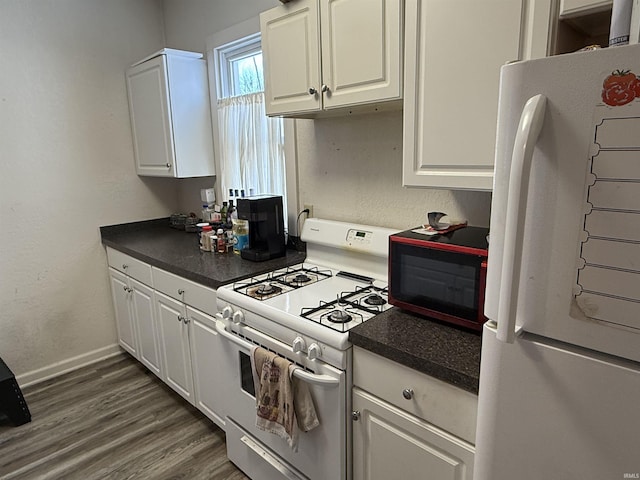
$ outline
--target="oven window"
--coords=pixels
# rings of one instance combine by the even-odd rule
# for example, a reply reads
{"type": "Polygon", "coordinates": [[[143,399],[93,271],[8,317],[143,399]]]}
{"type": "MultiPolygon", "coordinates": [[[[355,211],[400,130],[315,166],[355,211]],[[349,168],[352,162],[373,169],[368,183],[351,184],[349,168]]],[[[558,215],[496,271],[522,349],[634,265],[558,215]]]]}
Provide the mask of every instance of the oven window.
{"type": "Polygon", "coordinates": [[[391,281],[392,295],[398,300],[418,306],[475,321],[478,314],[478,301],[481,266],[482,260],[474,256],[406,245],[395,244],[396,250],[393,254],[392,275],[391,281]]]}
{"type": "Polygon", "coordinates": [[[253,379],[251,361],[250,356],[241,351],[239,352],[240,368],[241,388],[247,393],[254,397],[255,397],[255,389],[253,379]]]}

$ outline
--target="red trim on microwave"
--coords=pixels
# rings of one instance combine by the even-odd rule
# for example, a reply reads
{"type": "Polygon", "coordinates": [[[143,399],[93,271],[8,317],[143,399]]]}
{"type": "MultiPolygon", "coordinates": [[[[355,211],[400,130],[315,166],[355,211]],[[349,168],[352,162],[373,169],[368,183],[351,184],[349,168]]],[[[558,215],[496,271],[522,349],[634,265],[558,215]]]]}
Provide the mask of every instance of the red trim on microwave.
{"type": "Polygon", "coordinates": [[[487,257],[488,253],[487,249],[483,249],[459,245],[431,241],[427,238],[423,239],[418,239],[391,235],[389,238],[391,242],[399,243],[445,251],[467,254],[468,255],[475,255],[483,257],[487,257]]]}

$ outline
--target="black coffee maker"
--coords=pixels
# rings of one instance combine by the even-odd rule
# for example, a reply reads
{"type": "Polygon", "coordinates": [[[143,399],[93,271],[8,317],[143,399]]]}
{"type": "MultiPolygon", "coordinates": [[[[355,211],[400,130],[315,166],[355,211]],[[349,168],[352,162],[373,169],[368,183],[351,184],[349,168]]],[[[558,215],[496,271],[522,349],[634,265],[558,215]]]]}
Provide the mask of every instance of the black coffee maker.
{"type": "Polygon", "coordinates": [[[274,196],[264,195],[237,199],[237,208],[238,218],[247,220],[249,224],[249,246],[240,252],[242,258],[253,261],[263,261],[283,256],[285,255],[285,241],[283,207],[282,196],[274,196]]]}

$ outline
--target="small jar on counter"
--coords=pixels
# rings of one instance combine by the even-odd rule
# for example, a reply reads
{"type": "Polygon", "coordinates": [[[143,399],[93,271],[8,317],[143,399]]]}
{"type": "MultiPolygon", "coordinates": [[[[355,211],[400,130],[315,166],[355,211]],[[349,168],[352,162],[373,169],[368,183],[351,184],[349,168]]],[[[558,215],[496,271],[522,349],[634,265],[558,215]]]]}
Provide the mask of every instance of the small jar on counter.
{"type": "Polygon", "coordinates": [[[226,251],[226,237],[222,228],[217,229],[217,249],[218,253],[225,253],[226,251]]]}
{"type": "Polygon", "coordinates": [[[206,225],[202,227],[200,235],[200,249],[203,251],[208,251],[208,252],[212,251],[211,237],[210,236],[213,229],[210,225],[206,225]]]}

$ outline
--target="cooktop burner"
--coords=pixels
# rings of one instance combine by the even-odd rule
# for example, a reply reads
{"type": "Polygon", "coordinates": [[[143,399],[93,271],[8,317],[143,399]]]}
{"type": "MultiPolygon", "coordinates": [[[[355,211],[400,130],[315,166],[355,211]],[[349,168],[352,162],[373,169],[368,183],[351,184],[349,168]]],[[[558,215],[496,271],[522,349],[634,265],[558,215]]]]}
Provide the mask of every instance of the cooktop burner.
{"type": "Polygon", "coordinates": [[[263,283],[247,288],[246,294],[254,298],[264,299],[273,297],[283,292],[283,288],[276,285],[263,283]]]}
{"type": "Polygon", "coordinates": [[[319,305],[315,307],[303,308],[300,315],[305,318],[316,322],[341,332],[345,332],[357,325],[367,320],[389,308],[386,297],[387,289],[370,285],[355,288],[355,290],[341,293],[331,302],[320,301],[319,305]]]}
{"type": "Polygon", "coordinates": [[[345,311],[340,309],[336,309],[327,314],[327,319],[332,322],[337,323],[345,323],[351,321],[353,317],[345,311]]]}
{"type": "Polygon", "coordinates": [[[329,270],[321,270],[317,267],[311,267],[303,265],[290,267],[238,282],[233,285],[234,290],[256,299],[261,300],[265,300],[301,287],[313,284],[322,280],[332,277],[332,272],[329,270]]]}
{"type": "Polygon", "coordinates": [[[384,298],[380,295],[376,293],[375,293],[368,296],[364,299],[364,303],[368,305],[373,305],[378,306],[383,305],[387,303],[386,299],[384,298]]]}

